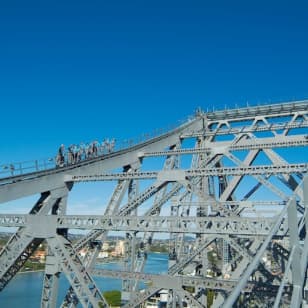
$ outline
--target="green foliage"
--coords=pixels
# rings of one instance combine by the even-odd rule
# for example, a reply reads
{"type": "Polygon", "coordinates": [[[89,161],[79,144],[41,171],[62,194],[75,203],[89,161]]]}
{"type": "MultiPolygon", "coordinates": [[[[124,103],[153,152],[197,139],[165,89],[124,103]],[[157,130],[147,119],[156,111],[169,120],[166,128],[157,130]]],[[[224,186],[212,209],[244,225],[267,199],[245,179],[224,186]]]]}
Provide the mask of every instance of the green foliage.
{"type": "Polygon", "coordinates": [[[45,264],[40,263],[36,263],[32,262],[29,260],[27,260],[23,267],[21,271],[34,271],[43,270],[45,268],[45,264]]]}
{"type": "Polygon", "coordinates": [[[8,239],[4,238],[6,239],[0,239],[0,245],[3,246],[7,243],[8,239]]]}
{"type": "Polygon", "coordinates": [[[168,251],[168,247],[165,245],[151,245],[150,247],[150,251],[152,252],[167,253],[168,251]]]}
{"type": "Polygon", "coordinates": [[[190,293],[194,293],[195,292],[195,288],[192,286],[183,286],[183,289],[189,292],[190,293]]]}
{"type": "Polygon", "coordinates": [[[215,294],[213,290],[208,290],[207,293],[207,307],[211,307],[213,303],[214,299],[214,294],[215,294]]]}
{"type": "Polygon", "coordinates": [[[120,306],[121,304],[121,292],[118,290],[112,290],[110,291],[105,291],[103,294],[104,297],[110,306],[120,306]]]}
{"type": "Polygon", "coordinates": [[[214,252],[215,251],[209,251],[207,255],[208,259],[209,262],[214,265],[215,264],[217,264],[218,259],[214,252]]]}

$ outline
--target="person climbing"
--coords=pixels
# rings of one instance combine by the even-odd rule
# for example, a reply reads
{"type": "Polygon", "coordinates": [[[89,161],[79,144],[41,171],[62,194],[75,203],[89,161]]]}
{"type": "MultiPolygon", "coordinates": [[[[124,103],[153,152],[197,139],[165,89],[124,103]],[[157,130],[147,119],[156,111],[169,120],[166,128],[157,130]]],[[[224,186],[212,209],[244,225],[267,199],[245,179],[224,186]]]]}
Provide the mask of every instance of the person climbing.
{"type": "Polygon", "coordinates": [[[72,143],[68,148],[68,157],[67,162],[70,166],[70,164],[74,164],[74,156],[73,149],[74,145],[72,143]]]}
{"type": "Polygon", "coordinates": [[[100,147],[100,151],[101,155],[104,155],[106,150],[106,139],[102,139],[104,140],[102,141],[100,147]]]}
{"type": "Polygon", "coordinates": [[[65,151],[65,147],[62,143],[58,150],[58,152],[56,158],[56,167],[63,167],[64,165],[65,159],[64,155],[65,151]]]}
{"type": "Polygon", "coordinates": [[[98,155],[98,145],[97,147],[98,142],[97,141],[93,141],[92,144],[92,153],[93,157],[97,157],[98,155]]]}
{"type": "Polygon", "coordinates": [[[14,174],[15,168],[13,164],[10,164],[10,169],[12,177],[14,174]]]}
{"type": "Polygon", "coordinates": [[[115,138],[113,138],[110,143],[110,152],[113,152],[115,147],[115,140],[116,142],[115,138]]]}

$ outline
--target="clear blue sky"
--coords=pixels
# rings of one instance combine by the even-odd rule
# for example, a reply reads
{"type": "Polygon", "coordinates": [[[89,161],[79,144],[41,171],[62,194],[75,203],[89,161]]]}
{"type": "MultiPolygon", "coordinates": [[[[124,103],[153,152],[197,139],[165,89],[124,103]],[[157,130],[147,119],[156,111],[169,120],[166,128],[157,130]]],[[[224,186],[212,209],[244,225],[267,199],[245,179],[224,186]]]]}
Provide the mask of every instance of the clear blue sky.
{"type": "Polygon", "coordinates": [[[302,1],[77,1],[0,1],[0,64],[1,140],[0,163],[53,156],[60,143],[68,144],[110,137],[121,139],[131,138],[175,122],[193,113],[199,105],[204,109],[228,106],[263,103],[308,98],[308,1],[302,1]]]}

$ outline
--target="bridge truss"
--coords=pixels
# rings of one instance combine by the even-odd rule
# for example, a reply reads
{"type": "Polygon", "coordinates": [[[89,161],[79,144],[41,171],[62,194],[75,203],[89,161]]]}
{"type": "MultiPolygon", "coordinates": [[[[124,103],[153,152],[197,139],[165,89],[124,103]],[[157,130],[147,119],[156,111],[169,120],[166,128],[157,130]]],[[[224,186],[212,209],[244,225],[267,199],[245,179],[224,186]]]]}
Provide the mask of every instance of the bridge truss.
{"type": "Polygon", "coordinates": [[[82,161],[72,165],[11,176],[0,179],[0,204],[36,194],[41,195],[28,214],[0,214],[0,227],[13,227],[15,231],[0,253],[0,291],[5,288],[43,241],[47,242],[48,248],[41,300],[41,307],[57,307],[59,279],[63,274],[70,285],[60,307],[109,307],[95,280],[98,276],[121,279],[123,307],[142,307],[147,300],[163,289],[168,291],[167,307],[239,307],[253,305],[260,307],[301,307],[308,301],[307,265],[308,259],[308,183],[307,171],[308,117],[308,101],[301,101],[210,112],[197,111],[193,118],[168,132],[122,150],[82,161]],[[67,215],[69,193],[75,186],[98,181],[103,183],[112,182],[115,188],[110,193],[110,200],[98,215],[67,215]],[[125,236],[124,270],[119,271],[102,269],[96,266],[96,259],[109,232],[119,232],[125,236]],[[153,239],[161,236],[170,240],[168,270],[165,274],[146,273],[144,269],[153,239]],[[87,230],[78,242],[71,242],[68,235],[72,229],[87,230]]]}

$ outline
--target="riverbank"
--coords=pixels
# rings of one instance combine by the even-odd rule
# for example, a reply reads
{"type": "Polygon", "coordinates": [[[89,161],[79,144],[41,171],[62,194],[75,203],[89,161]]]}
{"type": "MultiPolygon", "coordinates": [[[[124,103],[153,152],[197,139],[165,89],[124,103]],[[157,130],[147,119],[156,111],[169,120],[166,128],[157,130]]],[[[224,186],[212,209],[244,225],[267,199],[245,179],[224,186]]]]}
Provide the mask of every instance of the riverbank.
{"type": "Polygon", "coordinates": [[[42,272],[46,271],[43,269],[39,269],[41,270],[32,270],[22,271],[18,272],[18,274],[33,273],[42,272]]]}
{"type": "MultiPolygon", "coordinates": [[[[27,271],[19,272],[24,275],[16,275],[5,288],[1,291],[0,302],[0,307],[24,307],[25,305],[28,307],[40,307],[43,282],[44,278],[44,270],[29,270],[27,271]]],[[[147,273],[166,273],[168,270],[168,255],[160,253],[149,253],[146,262],[144,271],[147,273]]],[[[112,278],[95,276],[94,279],[99,289],[103,292],[113,290],[122,290],[122,283],[121,279],[116,279],[112,278]]],[[[70,286],[66,277],[63,273],[59,278],[58,299],[56,307],[60,307],[68,289],[70,286]]],[[[112,262],[98,265],[97,268],[102,268],[104,269],[118,271],[123,269],[123,262],[119,261],[120,262],[112,262]]]]}

